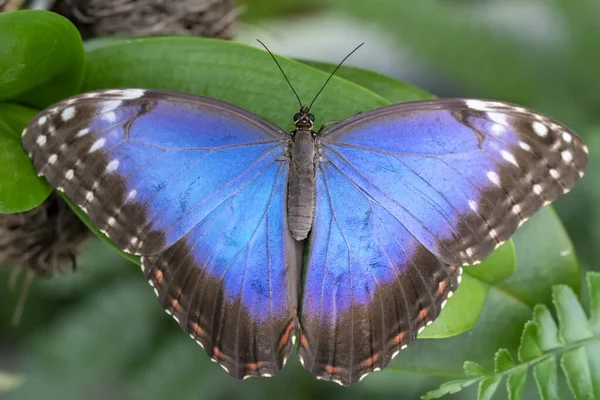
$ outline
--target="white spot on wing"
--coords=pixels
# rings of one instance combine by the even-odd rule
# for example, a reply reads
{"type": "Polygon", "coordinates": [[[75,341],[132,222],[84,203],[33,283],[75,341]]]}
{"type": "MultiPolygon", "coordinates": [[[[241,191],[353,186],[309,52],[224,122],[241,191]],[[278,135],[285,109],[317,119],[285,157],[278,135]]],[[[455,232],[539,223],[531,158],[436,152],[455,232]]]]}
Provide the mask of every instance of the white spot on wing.
{"type": "Polygon", "coordinates": [[[548,133],[548,127],[544,124],[538,121],[534,121],[532,124],[532,127],[537,136],[543,137],[546,137],[548,133]]]}
{"type": "Polygon", "coordinates": [[[122,103],[122,101],[118,100],[110,100],[112,101],[108,101],[104,102],[102,106],[101,113],[107,113],[114,110],[119,107],[122,103]]]}
{"type": "Polygon", "coordinates": [[[91,202],[94,198],[93,192],[89,191],[88,191],[85,198],[87,202],[91,202]]]}
{"type": "Polygon", "coordinates": [[[49,165],[50,164],[54,164],[56,162],[57,158],[57,154],[51,154],[48,160],[49,165]]]}
{"type": "Polygon", "coordinates": [[[520,205],[516,204],[512,207],[512,212],[515,214],[519,214],[521,212],[521,208],[520,205]]]}
{"type": "Polygon", "coordinates": [[[69,180],[73,179],[74,175],[74,170],[72,169],[70,169],[66,172],[65,177],[68,181],[69,180]]]}
{"type": "Polygon", "coordinates": [[[85,129],[81,129],[76,135],[77,138],[82,137],[88,134],[89,132],[89,128],[83,128],[85,129]]]}
{"type": "Polygon", "coordinates": [[[75,116],[76,111],[74,107],[71,106],[64,109],[61,114],[61,119],[62,117],[63,121],[67,121],[71,119],[75,116]]]}
{"type": "Polygon", "coordinates": [[[531,147],[526,143],[522,141],[521,142],[520,140],[519,145],[523,150],[527,151],[531,151],[531,147]]]}
{"type": "Polygon", "coordinates": [[[573,156],[571,152],[567,150],[566,150],[561,153],[562,158],[565,162],[569,163],[573,160],[573,156]]]}
{"type": "Polygon", "coordinates": [[[131,190],[128,194],[126,200],[127,201],[133,200],[137,195],[137,191],[135,190],[131,190]]]}
{"type": "Polygon", "coordinates": [[[572,140],[572,135],[565,131],[565,132],[562,133],[562,137],[565,142],[570,143],[572,140]]]}
{"type": "Polygon", "coordinates": [[[111,122],[115,122],[116,120],[116,115],[114,111],[111,111],[104,114],[103,113],[103,117],[106,121],[111,122]]]}
{"type": "Polygon", "coordinates": [[[486,175],[491,182],[498,186],[500,186],[500,179],[497,173],[493,171],[488,171],[486,175]]]}
{"type": "Polygon", "coordinates": [[[106,141],[106,139],[105,138],[101,138],[94,142],[89,151],[89,153],[95,152],[96,150],[101,149],[104,145],[106,141]]]}
{"type": "Polygon", "coordinates": [[[41,135],[37,137],[36,142],[40,147],[44,146],[46,143],[47,139],[45,135],[41,135]]]}
{"type": "Polygon", "coordinates": [[[116,160],[113,160],[108,164],[106,168],[106,172],[110,173],[115,171],[118,169],[119,165],[119,161],[115,159],[116,160]]]}
{"type": "Polygon", "coordinates": [[[502,113],[494,112],[491,112],[487,113],[488,117],[494,122],[501,125],[506,126],[510,125],[507,119],[507,115],[502,113]]]}
{"type": "Polygon", "coordinates": [[[466,103],[467,107],[480,111],[487,111],[488,108],[486,102],[479,100],[475,100],[471,99],[466,101],[466,103]]]}
{"type": "Polygon", "coordinates": [[[469,206],[473,212],[478,212],[478,207],[477,202],[473,200],[469,200],[468,202],[469,206]]]}
{"type": "Polygon", "coordinates": [[[560,176],[557,170],[555,169],[550,169],[549,172],[551,176],[555,179],[558,179],[560,176]]]}
{"type": "Polygon", "coordinates": [[[502,158],[507,161],[516,166],[518,166],[517,162],[514,156],[509,152],[505,150],[502,150],[501,153],[502,158]]]}
{"type": "Polygon", "coordinates": [[[43,116],[38,119],[38,125],[40,126],[44,125],[47,121],[47,117],[45,116],[43,116]]]}
{"type": "Polygon", "coordinates": [[[540,195],[542,194],[542,188],[540,184],[536,184],[533,186],[533,190],[535,194],[540,195]]]}
{"type": "Polygon", "coordinates": [[[116,222],[115,218],[114,217],[110,217],[107,221],[107,224],[112,227],[116,222]]]}

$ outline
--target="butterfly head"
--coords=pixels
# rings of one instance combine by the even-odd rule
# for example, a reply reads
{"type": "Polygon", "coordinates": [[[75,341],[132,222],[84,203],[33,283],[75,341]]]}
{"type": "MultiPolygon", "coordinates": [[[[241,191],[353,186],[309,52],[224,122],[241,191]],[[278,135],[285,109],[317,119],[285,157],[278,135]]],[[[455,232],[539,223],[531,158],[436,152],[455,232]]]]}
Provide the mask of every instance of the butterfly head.
{"type": "Polygon", "coordinates": [[[303,105],[299,112],[295,114],[293,118],[295,126],[297,130],[312,130],[315,118],[313,114],[309,113],[309,109],[303,105]]]}

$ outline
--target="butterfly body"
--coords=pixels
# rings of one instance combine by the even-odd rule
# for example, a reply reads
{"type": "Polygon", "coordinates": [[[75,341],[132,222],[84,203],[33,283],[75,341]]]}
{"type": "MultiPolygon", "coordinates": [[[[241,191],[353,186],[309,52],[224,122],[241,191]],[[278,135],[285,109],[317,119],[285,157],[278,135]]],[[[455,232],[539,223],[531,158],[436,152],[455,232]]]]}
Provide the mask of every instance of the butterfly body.
{"type": "Polygon", "coordinates": [[[315,166],[317,162],[316,155],[316,133],[312,130],[313,122],[309,117],[308,110],[303,108],[296,116],[295,124],[296,128],[291,134],[290,153],[290,173],[288,185],[288,223],[294,239],[300,241],[306,238],[311,228],[314,216],[315,200],[315,166]]]}
{"type": "Polygon", "coordinates": [[[291,135],[258,116],[218,100],[172,92],[147,89],[116,89],[91,92],[70,98],[43,111],[24,129],[22,141],[37,172],[81,207],[98,228],[126,252],[141,255],[142,270],[157,294],[162,306],[213,360],[237,378],[271,376],[281,371],[298,336],[298,355],[304,367],[316,377],[349,386],[385,366],[437,317],[460,283],[462,266],[480,263],[541,207],[572,188],[583,174],[587,161],[587,148],[576,134],[563,125],[533,111],[507,103],[483,100],[443,99],[393,105],[354,116],[320,133],[312,132],[313,117],[302,109],[291,135]]]}

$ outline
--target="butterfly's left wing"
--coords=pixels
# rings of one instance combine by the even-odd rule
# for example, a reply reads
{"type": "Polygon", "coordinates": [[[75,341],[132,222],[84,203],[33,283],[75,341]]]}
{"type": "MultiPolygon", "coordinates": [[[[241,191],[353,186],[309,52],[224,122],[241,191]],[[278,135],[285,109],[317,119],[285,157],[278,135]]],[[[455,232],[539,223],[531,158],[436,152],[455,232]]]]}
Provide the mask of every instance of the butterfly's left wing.
{"type": "Polygon", "coordinates": [[[300,257],[294,253],[296,244],[287,228],[285,191],[289,166],[286,157],[287,135],[281,129],[253,114],[214,99],[158,90],[116,89],[86,93],[61,102],[40,113],[27,127],[22,140],[33,161],[36,170],[83,209],[98,228],[104,232],[124,251],[142,255],[142,268],[156,291],[162,305],[205,350],[210,357],[237,378],[274,375],[282,368],[291,350],[296,327],[297,287],[300,257]]]}
{"type": "Polygon", "coordinates": [[[587,160],[587,150],[580,138],[566,127],[532,111],[505,103],[475,100],[449,99],[399,104],[358,115],[335,126],[318,140],[319,157],[316,181],[316,208],[303,291],[299,355],[305,367],[315,376],[348,385],[354,383],[368,373],[382,368],[428,324],[434,320],[460,281],[461,266],[475,264],[484,259],[538,209],[572,188],[583,173],[587,160]]]}

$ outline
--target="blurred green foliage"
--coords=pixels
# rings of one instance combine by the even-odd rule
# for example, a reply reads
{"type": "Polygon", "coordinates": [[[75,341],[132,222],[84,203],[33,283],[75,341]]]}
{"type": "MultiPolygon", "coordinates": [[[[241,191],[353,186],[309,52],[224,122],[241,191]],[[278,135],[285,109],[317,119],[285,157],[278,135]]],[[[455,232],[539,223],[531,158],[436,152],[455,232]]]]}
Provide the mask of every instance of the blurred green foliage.
{"type": "MultiPolygon", "coordinates": [[[[382,32],[461,90],[456,95],[493,98],[516,102],[543,112],[576,128],[584,137],[591,153],[587,176],[570,195],[558,200],[557,208],[568,229],[568,236],[551,209],[545,208],[515,234],[516,262],[491,261],[482,266],[500,265],[483,274],[479,268],[469,272],[475,293],[483,293],[475,304],[484,305],[472,330],[450,338],[417,340],[384,371],[349,389],[313,380],[293,356],[281,375],[268,380],[234,381],[204,355],[161,310],[153,294],[133,265],[100,241],[91,241],[82,256],[77,274],[34,283],[22,323],[15,328],[8,325],[18,294],[0,291],[0,339],[21,354],[17,365],[0,365],[24,376],[23,386],[9,395],[10,399],[71,399],[88,398],[159,399],[170,397],[179,399],[278,398],[282,396],[300,399],[320,397],[415,399],[445,380],[461,378],[464,360],[471,360],[491,371],[494,353],[502,346],[516,355],[523,325],[530,318],[534,304],[551,305],[552,285],[563,283],[578,291],[580,276],[570,237],[586,268],[596,268],[600,235],[600,185],[593,181],[600,171],[600,148],[598,107],[600,103],[598,29],[594,29],[598,6],[595,2],[558,0],[540,5],[558,39],[551,35],[540,42],[504,29],[492,20],[494,2],[423,0],[414,3],[391,0],[328,0],[321,2],[301,0],[248,0],[247,20],[258,24],[265,19],[307,17],[324,12],[339,12],[363,24],[376,25],[382,32]],[[491,277],[505,266],[514,274],[491,277]]],[[[71,28],[52,16],[43,24],[34,20],[63,46],[72,46],[73,58],[64,56],[49,76],[27,87],[5,82],[7,97],[40,108],[76,92],[112,86],[161,87],[216,97],[254,111],[289,130],[296,104],[283,80],[272,79],[276,71],[268,59],[257,59],[257,52],[242,46],[235,51],[189,39],[154,39],[102,45],[88,51],[86,66],[80,41],[73,41],[71,28]]],[[[317,116],[323,120],[338,119],[388,103],[429,97],[427,93],[383,76],[344,67],[316,104],[317,116]]],[[[293,61],[280,60],[302,98],[311,98],[327,74],[293,61]]],[[[42,65],[49,61],[30,59],[25,66],[42,65]]],[[[0,271],[0,283],[8,280],[9,270],[0,271]]],[[[313,67],[331,70],[329,65],[310,62],[313,67]]],[[[475,392],[468,391],[455,397],[470,399],[475,392]]],[[[536,391],[530,384],[525,389],[526,398],[536,391]]],[[[0,34],[0,46],[7,42],[8,33],[0,34]]],[[[462,318],[459,311],[450,322],[462,318]]],[[[20,32],[20,41],[28,35],[20,32]]]]}

